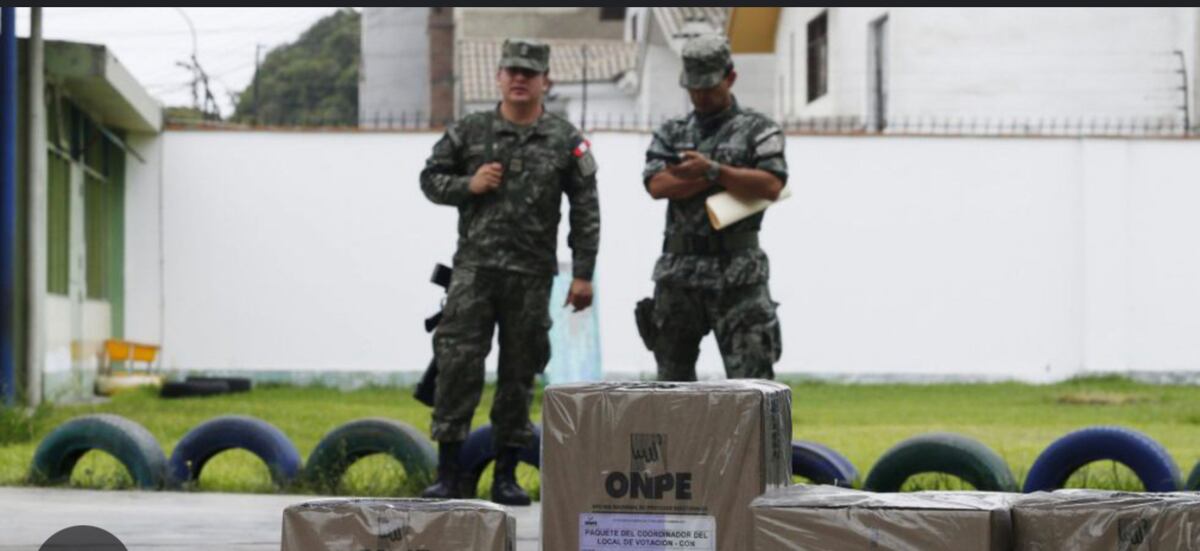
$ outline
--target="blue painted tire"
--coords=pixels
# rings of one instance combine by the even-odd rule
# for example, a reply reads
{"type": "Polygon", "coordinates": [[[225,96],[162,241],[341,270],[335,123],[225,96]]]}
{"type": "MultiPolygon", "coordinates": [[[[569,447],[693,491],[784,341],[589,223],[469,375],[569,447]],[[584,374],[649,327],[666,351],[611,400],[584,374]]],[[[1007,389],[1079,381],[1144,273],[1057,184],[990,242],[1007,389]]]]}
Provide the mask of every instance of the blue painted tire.
{"type": "Polygon", "coordinates": [[[34,455],[29,480],[36,484],[60,484],[68,481],[77,462],[88,451],[97,449],[112,455],[125,466],[137,487],[146,490],[160,489],[166,482],[166,459],[161,447],[152,434],[138,423],[115,414],[94,414],[74,418],[57,427],[41,441],[34,455]]]}
{"type": "Polygon", "coordinates": [[[330,491],[335,488],[346,470],[359,459],[377,453],[387,453],[401,463],[408,477],[416,480],[418,485],[424,485],[432,481],[437,462],[437,453],[425,434],[402,422],[384,418],[365,418],[343,424],[326,434],[309,455],[303,471],[303,478],[319,490],[330,491]]]}
{"type": "MultiPolygon", "coordinates": [[[[482,426],[470,433],[460,453],[459,459],[463,474],[463,488],[473,491],[477,486],[482,474],[487,467],[495,458],[496,454],[494,446],[492,425],[482,426]]],[[[530,445],[522,449],[518,457],[521,462],[540,469],[541,429],[538,425],[533,425],[534,439],[530,445]]]]}
{"type": "Polygon", "coordinates": [[[849,460],[839,453],[830,448],[818,443],[809,441],[793,441],[791,462],[793,475],[805,477],[814,483],[839,486],[850,488],[858,477],[858,471],[849,460]]]}
{"type": "Polygon", "coordinates": [[[1072,473],[1089,463],[1102,460],[1113,460],[1130,468],[1141,480],[1148,492],[1167,492],[1179,490],[1181,477],[1179,468],[1163,446],[1145,434],[1121,427],[1109,426],[1097,426],[1082,429],[1068,434],[1055,441],[1040,454],[1029,471],[1024,487],[1024,492],[1047,491],[1062,488],[1072,473]]]}
{"type": "Polygon", "coordinates": [[[942,473],[955,476],[969,483],[979,491],[1017,492],[1017,485],[1010,469],[1001,457],[981,442],[962,435],[951,433],[930,433],[913,437],[898,444],[885,453],[876,463],[866,478],[862,489],[878,492],[899,492],[907,479],[920,473],[942,473]]]}
{"type": "Polygon", "coordinates": [[[197,426],[187,433],[175,447],[168,464],[171,485],[178,488],[185,483],[197,481],[203,468],[213,456],[231,449],[244,449],[259,457],[267,466],[275,483],[281,487],[288,485],[300,474],[301,458],[297,449],[284,433],[271,424],[259,419],[247,416],[229,415],[211,419],[197,426]]]}

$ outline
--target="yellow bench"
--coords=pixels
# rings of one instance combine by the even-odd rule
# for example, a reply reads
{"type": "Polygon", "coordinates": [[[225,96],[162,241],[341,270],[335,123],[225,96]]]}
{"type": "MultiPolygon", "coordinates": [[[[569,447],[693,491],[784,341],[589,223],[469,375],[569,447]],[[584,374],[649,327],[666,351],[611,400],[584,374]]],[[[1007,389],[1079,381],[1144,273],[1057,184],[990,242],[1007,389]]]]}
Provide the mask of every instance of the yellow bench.
{"type": "Polygon", "coordinates": [[[158,354],[160,347],[155,345],[115,339],[109,339],[105,341],[100,360],[100,372],[104,374],[112,373],[114,362],[127,362],[124,371],[134,371],[135,363],[140,362],[145,364],[145,371],[149,373],[157,369],[158,354]]]}
{"type": "Polygon", "coordinates": [[[100,353],[99,371],[95,383],[94,392],[99,395],[109,396],[123,390],[145,386],[161,387],[165,377],[157,372],[159,346],[116,339],[107,339],[100,353]],[[124,368],[114,372],[115,362],[124,362],[124,368]],[[136,363],[142,363],[146,366],[143,373],[136,370],[136,363]]]}

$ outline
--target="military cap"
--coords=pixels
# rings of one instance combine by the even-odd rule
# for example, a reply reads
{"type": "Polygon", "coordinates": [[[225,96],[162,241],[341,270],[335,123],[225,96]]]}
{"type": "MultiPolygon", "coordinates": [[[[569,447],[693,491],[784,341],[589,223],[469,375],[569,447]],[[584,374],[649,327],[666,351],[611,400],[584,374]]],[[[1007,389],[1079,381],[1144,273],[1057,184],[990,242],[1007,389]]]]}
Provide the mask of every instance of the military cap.
{"type": "Polygon", "coordinates": [[[724,78],[727,69],[732,66],[731,49],[726,39],[718,35],[704,35],[692,38],[686,42],[682,50],[683,70],[680,76],[680,86],[691,89],[702,89],[714,87],[724,78]]]}
{"type": "Polygon", "coordinates": [[[549,45],[539,41],[524,39],[506,39],[502,47],[502,53],[499,68],[516,67],[523,68],[543,73],[549,71],[549,63],[550,49],[549,45]]]}

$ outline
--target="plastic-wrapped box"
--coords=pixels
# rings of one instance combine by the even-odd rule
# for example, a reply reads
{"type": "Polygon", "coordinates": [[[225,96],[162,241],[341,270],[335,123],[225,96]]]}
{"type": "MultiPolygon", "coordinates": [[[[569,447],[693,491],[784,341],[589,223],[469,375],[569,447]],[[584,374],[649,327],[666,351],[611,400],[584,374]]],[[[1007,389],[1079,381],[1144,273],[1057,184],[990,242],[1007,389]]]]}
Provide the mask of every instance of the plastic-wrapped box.
{"type": "Polygon", "coordinates": [[[382,499],[330,499],[307,502],[287,507],[283,513],[282,536],[282,551],[339,551],[343,550],[398,551],[514,551],[516,543],[515,518],[503,507],[489,502],[472,500],[382,499]]]}
{"type": "Polygon", "coordinates": [[[1010,551],[1012,542],[1011,502],[1018,494],[986,492],[945,492],[875,493],[828,486],[794,486],[768,492],[752,503],[755,551],[835,551],[875,549],[893,551],[1010,551]]]}
{"type": "Polygon", "coordinates": [[[1024,496],[1014,504],[1013,514],[1017,551],[1177,551],[1200,550],[1200,495],[1192,493],[1135,493],[1093,490],[1059,490],[1052,492],[1037,492],[1024,496]]]}
{"type": "Polygon", "coordinates": [[[739,551],[750,549],[752,531],[749,503],[765,490],[790,485],[791,427],[791,395],[788,386],[763,380],[729,380],[691,383],[587,383],[549,386],[544,392],[542,451],[542,549],[546,551],[656,551],[662,549],[739,551]]]}

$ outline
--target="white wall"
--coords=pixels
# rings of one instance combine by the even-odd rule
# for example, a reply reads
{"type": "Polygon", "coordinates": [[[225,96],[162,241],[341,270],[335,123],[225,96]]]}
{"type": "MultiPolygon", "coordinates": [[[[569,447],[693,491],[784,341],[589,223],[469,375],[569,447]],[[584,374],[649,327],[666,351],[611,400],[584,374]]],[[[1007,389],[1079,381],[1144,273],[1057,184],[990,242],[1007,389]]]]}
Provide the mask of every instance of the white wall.
{"type": "Polygon", "coordinates": [[[162,174],[164,158],[163,137],[159,135],[130,134],[127,139],[130,146],[146,160],[144,164],[130,156],[126,158],[125,207],[125,305],[126,311],[124,332],[125,338],[136,342],[163,343],[162,278],[164,237],[160,227],[161,207],[162,174]]]}
{"type": "MultiPolygon", "coordinates": [[[[772,260],[772,292],[779,303],[785,343],[780,373],[882,378],[918,376],[1053,380],[1088,370],[1168,370],[1200,367],[1200,258],[1192,242],[1200,227],[1192,206],[1200,201],[1193,170],[1200,142],[1180,140],[842,137],[790,137],[787,145],[795,196],[768,213],[762,241],[772,260]]],[[[420,194],[417,176],[437,135],[393,133],[276,133],[167,131],[163,137],[166,365],[180,368],[418,371],[429,358],[430,342],[418,323],[437,307],[441,291],[426,281],[433,262],[448,262],[455,246],[455,210],[432,205],[420,194]]],[[[642,346],[631,319],[634,302],[652,292],[651,269],[659,250],[665,205],[646,196],[639,177],[648,134],[598,133],[590,136],[597,159],[603,224],[597,281],[603,362],[606,373],[653,372],[653,358],[642,346]]],[[[137,282],[152,281],[153,238],[129,241],[127,322],[132,339],[159,314],[137,282]]],[[[129,185],[129,235],[156,232],[148,216],[133,216],[133,206],[149,204],[152,186],[129,185]]],[[[720,360],[711,338],[704,341],[700,373],[721,374],[720,360]]]]}
{"type": "Polygon", "coordinates": [[[1183,98],[1177,58],[1170,52],[1183,50],[1190,75],[1196,74],[1197,8],[829,8],[829,94],[808,105],[806,101],[806,23],[822,11],[817,8],[785,8],[776,36],[777,70],[787,84],[787,105],[796,116],[865,115],[867,104],[868,33],[870,22],[885,14],[888,18],[889,112],[894,117],[990,117],[1002,119],[1036,119],[1040,117],[1135,118],[1165,117],[1178,121],[1183,98]],[[795,42],[794,60],[789,52],[793,33],[795,42]]]}
{"type": "Polygon", "coordinates": [[[110,305],[105,301],[86,300],[79,306],[79,335],[74,337],[73,308],[71,302],[66,295],[47,294],[45,300],[46,315],[45,319],[46,347],[43,368],[43,385],[45,398],[51,402],[86,399],[94,395],[92,387],[98,367],[104,341],[112,336],[110,305]]]}

